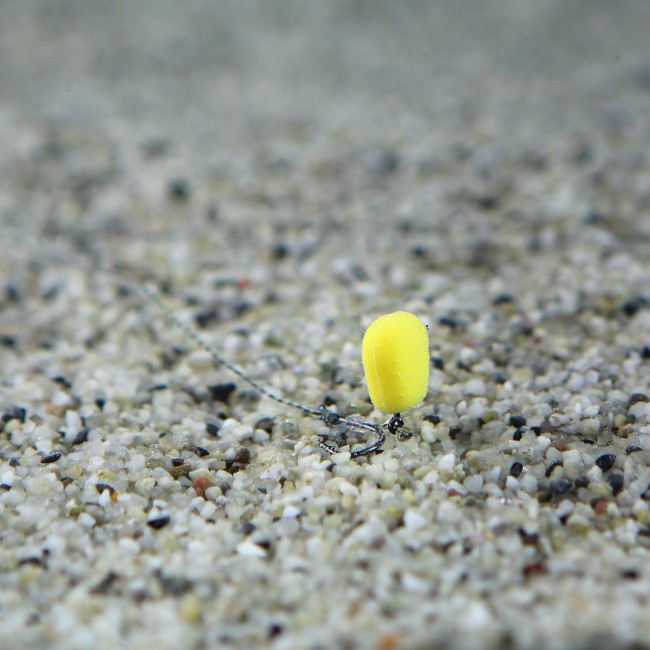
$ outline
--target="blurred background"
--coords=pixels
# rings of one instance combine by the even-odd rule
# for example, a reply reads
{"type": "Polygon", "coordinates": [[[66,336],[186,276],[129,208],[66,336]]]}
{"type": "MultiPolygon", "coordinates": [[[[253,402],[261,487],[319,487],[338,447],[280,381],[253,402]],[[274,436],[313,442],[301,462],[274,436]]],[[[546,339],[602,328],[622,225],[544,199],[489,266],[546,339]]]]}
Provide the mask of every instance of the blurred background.
{"type": "MultiPolygon", "coordinates": [[[[453,128],[474,119],[512,129],[564,128],[566,107],[580,103],[586,113],[625,95],[632,111],[646,105],[650,94],[650,4],[636,0],[552,0],[444,1],[337,0],[321,4],[292,0],[193,0],[183,3],[160,0],[102,2],[98,0],[25,0],[0,3],[0,96],[2,105],[23,115],[65,119],[89,126],[105,125],[107,120],[124,120],[146,132],[166,123],[189,140],[217,142],[232,136],[236,128],[272,128],[273,122],[292,120],[364,124],[369,128],[399,128],[400,122],[413,116],[434,127],[441,122],[453,128]]],[[[574,109],[570,117],[574,122],[581,117],[574,109]]]]}

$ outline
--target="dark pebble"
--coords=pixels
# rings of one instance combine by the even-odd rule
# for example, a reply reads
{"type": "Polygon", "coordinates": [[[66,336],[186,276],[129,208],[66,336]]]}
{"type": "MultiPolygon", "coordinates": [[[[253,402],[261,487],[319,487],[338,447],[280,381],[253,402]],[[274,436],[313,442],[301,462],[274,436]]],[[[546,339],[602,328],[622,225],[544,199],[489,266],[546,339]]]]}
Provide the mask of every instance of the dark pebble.
{"type": "Polygon", "coordinates": [[[557,467],[562,467],[563,465],[561,461],[555,461],[547,468],[545,474],[546,478],[549,478],[557,467]]]}
{"type": "Polygon", "coordinates": [[[336,399],[329,395],[325,395],[322,401],[322,405],[326,407],[334,406],[337,403],[336,399]]]}
{"type": "Polygon", "coordinates": [[[516,461],[511,464],[510,471],[509,470],[510,475],[516,478],[518,478],[521,474],[523,470],[523,465],[520,461],[516,461]]]}
{"type": "Polygon", "coordinates": [[[641,447],[635,445],[631,445],[626,448],[625,453],[629,455],[630,454],[640,451],[642,451],[641,447]]]}
{"type": "Polygon", "coordinates": [[[275,623],[270,626],[268,633],[268,639],[274,639],[282,635],[284,631],[284,627],[279,624],[275,623]]]}
{"type": "Polygon", "coordinates": [[[14,419],[16,419],[25,424],[26,416],[26,409],[22,407],[15,407],[10,411],[5,412],[2,416],[2,422],[6,423],[14,419]]]}
{"type": "Polygon", "coordinates": [[[213,400],[218,401],[225,402],[229,397],[236,389],[236,384],[232,382],[225,383],[219,384],[214,384],[207,387],[210,394],[213,400]]]}
{"type": "Polygon", "coordinates": [[[578,477],[575,481],[575,484],[576,488],[584,488],[588,487],[589,483],[588,478],[584,476],[580,476],[582,477],[578,477]]]}
{"type": "Polygon", "coordinates": [[[250,534],[256,530],[256,526],[252,521],[248,521],[241,525],[241,533],[246,536],[250,534]]]}
{"type": "Polygon", "coordinates": [[[431,357],[431,361],[434,367],[435,368],[442,371],[444,370],[444,360],[440,357],[431,357]]]}
{"type": "Polygon", "coordinates": [[[549,478],[553,472],[554,472],[557,467],[562,467],[562,461],[560,460],[556,460],[556,461],[552,463],[546,468],[546,472],[545,474],[546,478],[549,478]]]}
{"type": "Polygon", "coordinates": [[[596,444],[594,440],[587,438],[583,438],[581,441],[585,444],[592,445],[596,444]]]}
{"type": "Polygon", "coordinates": [[[14,468],[20,466],[20,461],[18,457],[11,457],[9,461],[9,465],[14,468]]]}
{"type": "Polygon", "coordinates": [[[563,478],[558,480],[552,484],[552,489],[556,496],[560,496],[565,494],[573,488],[573,483],[569,479],[563,478]]]}
{"type": "Polygon", "coordinates": [[[526,531],[522,526],[517,531],[524,545],[534,546],[538,543],[539,539],[539,535],[537,531],[530,532],[526,531]]]}
{"type": "Polygon", "coordinates": [[[525,429],[519,429],[514,432],[513,436],[513,440],[517,441],[521,441],[523,434],[525,431],[525,429]]]}
{"type": "Polygon", "coordinates": [[[167,384],[161,383],[152,386],[148,388],[148,392],[151,392],[149,393],[165,390],[168,388],[167,384]]]}
{"type": "Polygon", "coordinates": [[[188,200],[190,197],[190,187],[188,182],[184,179],[173,179],[169,182],[168,187],[168,194],[170,198],[177,200],[188,200]]]}
{"type": "Polygon", "coordinates": [[[644,346],[641,351],[641,357],[644,359],[650,359],[650,346],[644,346]]]}
{"type": "Polygon", "coordinates": [[[485,195],[483,196],[477,197],[476,202],[477,206],[481,209],[488,211],[497,209],[500,205],[500,200],[498,196],[492,195],[485,195]]]}
{"type": "Polygon", "coordinates": [[[619,473],[613,473],[608,475],[606,479],[611,487],[614,496],[618,495],[625,487],[625,483],[624,476],[619,473]]]}
{"type": "Polygon", "coordinates": [[[268,433],[272,433],[274,424],[273,418],[267,417],[261,417],[256,423],[254,428],[262,430],[268,433]]]}
{"type": "Polygon", "coordinates": [[[206,432],[210,435],[216,437],[218,436],[218,433],[220,429],[220,425],[215,423],[206,423],[206,432]]]}
{"type": "Polygon", "coordinates": [[[209,451],[206,449],[202,447],[198,446],[193,446],[195,447],[191,447],[190,451],[191,451],[197,455],[197,456],[204,457],[209,455],[209,451]]]}
{"type": "Polygon", "coordinates": [[[502,385],[506,383],[507,380],[508,382],[508,377],[502,373],[498,372],[492,375],[492,378],[496,384],[502,385]]]}
{"type": "Polygon", "coordinates": [[[410,251],[411,256],[415,257],[416,258],[421,258],[426,256],[428,251],[429,250],[425,247],[420,245],[416,245],[411,248],[410,251]]]}
{"type": "Polygon", "coordinates": [[[167,514],[150,520],[147,523],[148,526],[152,528],[157,530],[162,528],[166,526],[170,522],[170,518],[167,514]]]}
{"type": "Polygon", "coordinates": [[[176,467],[178,467],[184,464],[184,459],[180,457],[173,457],[171,461],[173,466],[176,467]]]}
{"type": "Polygon", "coordinates": [[[510,304],[514,302],[514,297],[508,294],[501,294],[493,299],[493,306],[497,306],[505,304],[510,304]]]}
{"type": "Polygon", "coordinates": [[[470,371],[471,373],[471,367],[467,364],[464,362],[460,360],[459,359],[456,363],[456,367],[459,369],[469,373],[470,371]]]}
{"type": "Polygon", "coordinates": [[[83,443],[87,441],[89,433],[88,429],[82,429],[82,430],[78,432],[74,439],[72,443],[72,445],[78,445],[83,443]]]}
{"type": "Polygon", "coordinates": [[[97,483],[96,485],[96,489],[99,494],[103,493],[107,489],[111,495],[115,493],[115,489],[110,485],[102,483],[97,483]]]}
{"type": "Polygon", "coordinates": [[[0,335],[0,345],[8,348],[15,349],[17,346],[17,338],[13,336],[4,334],[6,335],[0,335]]]}
{"type": "Polygon", "coordinates": [[[509,419],[509,425],[514,427],[519,428],[526,426],[528,420],[524,416],[518,415],[511,415],[509,419]]]}
{"type": "Polygon", "coordinates": [[[602,471],[604,473],[611,469],[614,465],[616,460],[616,454],[607,453],[600,456],[595,460],[595,463],[602,471]]]}
{"type": "Polygon", "coordinates": [[[11,489],[11,485],[5,484],[0,484],[0,489],[5,490],[3,491],[8,491],[11,489]]]}
{"type": "Polygon", "coordinates": [[[290,254],[290,248],[284,243],[280,242],[273,245],[271,249],[271,256],[272,260],[277,261],[283,260],[287,258],[290,254]]]}
{"type": "Polygon", "coordinates": [[[183,595],[192,589],[193,583],[188,579],[182,576],[161,574],[158,577],[162,586],[167,594],[173,596],[179,596],[183,595]]]}
{"type": "Polygon", "coordinates": [[[635,569],[626,569],[621,572],[621,576],[623,579],[634,580],[639,579],[640,575],[639,571],[635,569]]]}
{"type": "Polygon", "coordinates": [[[458,326],[458,322],[454,319],[450,317],[445,316],[441,316],[438,320],[438,323],[443,326],[449,327],[451,329],[456,329],[458,326]]]}
{"type": "Polygon", "coordinates": [[[203,328],[207,328],[212,324],[218,322],[220,318],[218,311],[215,309],[209,309],[204,311],[196,313],[194,316],[194,320],[198,327],[203,328]]]}
{"type": "Polygon", "coordinates": [[[61,375],[57,375],[57,376],[52,377],[52,381],[68,389],[72,387],[72,384],[65,377],[61,375]]]}
{"type": "Polygon", "coordinates": [[[542,431],[541,427],[537,426],[531,426],[530,429],[536,436],[541,436],[539,435],[543,432],[542,431]]]}
{"type": "Polygon", "coordinates": [[[95,594],[105,594],[109,592],[112,586],[119,577],[117,573],[111,570],[97,583],[97,584],[90,589],[90,593],[95,594]]]}
{"type": "Polygon", "coordinates": [[[105,406],[106,400],[103,398],[100,397],[95,399],[95,404],[98,408],[99,410],[103,410],[104,406],[105,406]]]}
{"type": "Polygon", "coordinates": [[[423,419],[435,425],[439,424],[442,420],[443,419],[439,416],[435,414],[427,414],[429,415],[425,415],[423,419]]]}
{"type": "Polygon", "coordinates": [[[50,464],[55,462],[59,460],[60,459],[62,454],[58,452],[54,453],[53,453],[46,456],[41,459],[41,464],[50,464]]]}
{"type": "Polygon", "coordinates": [[[648,300],[642,296],[638,296],[624,303],[621,308],[623,312],[626,316],[631,317],[635,315],[639,310],[648,305],[648,300]]]}
{"type": "Polygon", "coordinates": [[[633,405],[640,402],[646,402],[650,401],[648,395],[641,393],[635,393],[630,396],[628,403],[628,408],[633,405]]]}

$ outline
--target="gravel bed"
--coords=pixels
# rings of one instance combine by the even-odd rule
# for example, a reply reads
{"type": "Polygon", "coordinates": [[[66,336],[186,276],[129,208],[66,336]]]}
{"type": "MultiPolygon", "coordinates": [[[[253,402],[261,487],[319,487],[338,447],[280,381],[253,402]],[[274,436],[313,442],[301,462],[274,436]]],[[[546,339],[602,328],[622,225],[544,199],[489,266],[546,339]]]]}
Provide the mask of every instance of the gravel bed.
{"type": "Polygon", "coordinates": [[[590,3],[495,3],[468,20],[459,7],[334,2],[310,8],[294,3],[188,3],[186,9],[145,1],[139,14],[125,4],[103,9],[67,0],[0,7],[0,55],[0,80],[8,93],[0,114],[0,637],[21,648],[375,648],[645,648],[650,637],[650,144],[647,10],[631,1],[593,11],[590,3]],[[267,398],[212,361],[142,293],[146,285],[218,352],[269,389],[293,401],[381,423],[365,390],[360,351],[364,328],[378,315],[403,308],[429,325],[432,362],[429,397],[403,416],[416,435],[408,442],[387,441],[382,454],[351,460],[363,440],[267,398]],[[329,456],[317,444],[325,435],[341,452],[329,456]]]}

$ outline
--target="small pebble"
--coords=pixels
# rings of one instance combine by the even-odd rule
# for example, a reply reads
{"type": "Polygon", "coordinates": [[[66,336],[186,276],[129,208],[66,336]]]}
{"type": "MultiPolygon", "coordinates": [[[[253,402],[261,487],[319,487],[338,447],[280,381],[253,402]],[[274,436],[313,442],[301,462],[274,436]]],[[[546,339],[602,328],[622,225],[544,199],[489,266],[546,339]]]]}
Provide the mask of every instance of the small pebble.
{"type": "Polygon", "coordinates": [[[604,473],[611,469],[614,465],[616,461],[616,455],[611,453],[607,453],[600,456],[595,460],[595,463],[601,470],[604,473]]]}
{"type": "Polygon", "coordinates": [[[170,517],[167,515],[161,515],[163,516],[156,517],[147,521],[147,526],[157,530],[162,528],[166,526],[170,521],[170,517]]]}
{"type": "Polygon", "coordinates": [[[41,459],[41,464],[49,464],[53,463],[57,461],[61,458],[62,454],[60,452],[56,452],[45,456],[41,459]]]}

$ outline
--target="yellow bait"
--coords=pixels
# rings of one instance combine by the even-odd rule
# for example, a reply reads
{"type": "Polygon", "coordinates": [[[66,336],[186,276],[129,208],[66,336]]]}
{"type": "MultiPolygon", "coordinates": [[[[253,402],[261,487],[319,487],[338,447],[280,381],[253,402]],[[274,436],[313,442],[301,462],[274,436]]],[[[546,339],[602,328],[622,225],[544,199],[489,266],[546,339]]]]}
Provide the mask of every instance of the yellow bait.
{"type": "Polygon", "coordinates": [[[370,398],[376,408],[388,414],[398,414],[414,407],[421,403],[427,394],[429,379],[429,344],[427,327],[414,315],[408,312],[398,311],[378,318],[368,328],[364,336],[362,346],[362,360],[370,398]]]}

